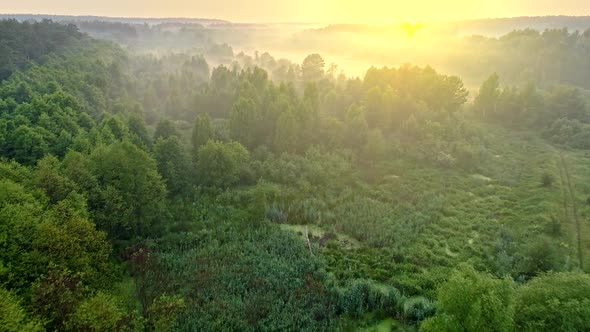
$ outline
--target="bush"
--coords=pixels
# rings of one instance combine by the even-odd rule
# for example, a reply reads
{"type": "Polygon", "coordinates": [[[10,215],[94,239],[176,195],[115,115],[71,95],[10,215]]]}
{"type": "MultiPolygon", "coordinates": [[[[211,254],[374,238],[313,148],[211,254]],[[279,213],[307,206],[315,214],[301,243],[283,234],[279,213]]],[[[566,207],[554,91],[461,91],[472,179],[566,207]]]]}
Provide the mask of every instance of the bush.
{"type": "Polygon", "coordinates": [[[28,331],[26,332],[44,331],[43,326],[39,320],[35,318],[27,317],[26,311],[22,308],[19,300],[15,295],[8,291],[0,288],[0,331],[11,332],[28,331]]]}
{"type": "Polygon", "coordinates": [[[438,299],[438,311],[436,316],[426,321],[421,327],[421,331],[512,331],[514,308],[513,303],[513,291],[511,281],[496,279],[489,275],[477,272],[472,267],[462,266],[439,290],[438,299]]]}
{"type": "Polygon", "coordinates": [[[82,302],[70,317],[66,325],[66,329],[72,331],[114,331],[124,316],[123,312],[119,308],[119,304],[113,296],[102,293],[97,293],[96,295],[82,302]]]}
{"type": "Polygon", "coordinates": [[[199,181],[202,185],[224,188],[237,184],[248,165],[250,158],[249,152],[239,143],[236,142],[226,143],[210,140],[198,150],[196,166],[199,177],[199,181]]]}
{"type": "Polygon", "coordinates": [[[590,326],[590,276],[576,273],[549,273],[536,278],[524,286],[517,292],[515,301],[516,305],[515,324],[518,331],[587,331],[590,326]]]}
{"type": "Polygon", "coordinates": [[[555,178],[552,174],[548,173],[544,173],[541,178],[541,185],[546,188],[548,188],[552,186],[555,180],[555,178]]]}
{"type": "Polygon", "coordinates": [[[403,305],[403,316],[407,321],[414,322],[422,321],[423,320],[434,315],[436,308],[433,302],[427,298],[420,296],[416,296],[418,297],[413,297],[406,300],[403,305]]]}
{"type": "Polygon", "coordinates": [[[364,279],[358,279],[349,282],[346,288],[343,289],[340,294],[339,305],[340,310],[345,314],[355,318],[360,317],[370,312],[379,311],[391,316],[398,312],[403,302],[403,297],[399,291],[395,288],[390,286],[378,285],[372,281],[364,279]]]}
{"type": "Polygon", "coordinates": [[[544,237],[530,244],[525,250],[524,258],[520,265],[520,272],[526,277],[533,277],[541,273],[551,271],[560,271],[563,265],[563,258],[556,245],[552,242],[550,238],[544,237]]]}

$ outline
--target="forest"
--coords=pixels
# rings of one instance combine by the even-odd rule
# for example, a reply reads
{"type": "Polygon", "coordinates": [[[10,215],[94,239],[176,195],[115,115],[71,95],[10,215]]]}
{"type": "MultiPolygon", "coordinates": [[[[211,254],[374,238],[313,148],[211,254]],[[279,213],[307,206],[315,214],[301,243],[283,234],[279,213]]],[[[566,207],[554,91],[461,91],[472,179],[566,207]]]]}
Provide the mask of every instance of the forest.
{"type": "MultiPolygon", "coordinates": [[[[221,21],[137,23],[132,20],[71,22],[58,17],[49,19],[0,19],[0,331],[563,331],[587,331],[590,327],[590,94],[590,30],[578,32],[566,29],[516,30],[501,36],[472,36],[461,39],[465,49],[477,49],[478,54],[467,62],[465,52],[440,60],[452,65],[440,70],[433,65],[404,63],[397,66],[367,67],[362,76],[349,76],[316,51],[291,60],[265,53],[240,51],[221,37],[221,21]],[[471,72],[470,81],[483,77],[474,88],[461,78],[464,72],[471,72]]],[[[310,29],[293,34],[293,39],[322,31],[310,29]]]]}

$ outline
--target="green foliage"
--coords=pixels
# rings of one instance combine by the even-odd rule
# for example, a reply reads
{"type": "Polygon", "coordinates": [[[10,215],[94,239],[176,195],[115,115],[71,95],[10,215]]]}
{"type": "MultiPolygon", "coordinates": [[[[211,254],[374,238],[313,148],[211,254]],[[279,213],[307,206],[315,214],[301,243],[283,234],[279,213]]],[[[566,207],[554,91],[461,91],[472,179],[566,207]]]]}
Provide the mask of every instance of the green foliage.
{"type": "Polygon", "coordinates": [[[547,96],[545,101],[547,109],[546,116],[543,120],[547,122],[550,122],[560,118],[566,118],[572,120],[577,120],[581,122],[588,122],[588,112],[585,100],[581,94],[579,89],[572,87],[558,86],[553,88],[547,96]]]}
{"type": "Polygon", "coordinates": [[[499,82],[499,77],[497,74],[493,74],[485,81],[484,81],[479,90],[479,92],[474,101],[474,106],[481,114],[485,118],[497,112],[499,106],[498,101],[500,97],[499,82]]]}
{"type": "Polygon", "coordinates": [[[252,129],[256,128],[260,118],[253,100],[242,96],[234,105],[231,112],[230,123],[230,132],[232,138],[250,148],[256,147],[257,142],[256,131],[252,129]]]}
{"type": "Polygon", "coordinates": [[[156,127],[154,135],[154,141],[156,141],[161,138],[165,139],[169,138],[173,136],[178,136],[178,133],[175,126],[174,125],[170,120],[165,119],[160,121],[159,121],[156,127]]]}
{"type": "Polygon", "coordinates": [[[127,126],[129,131],[130,137],[131,142],[138,146],[142,147],[151,147],[152,143],[151,139],[149,135],[143,118],[137,115],[133,114],[127,118],[127,126]]]}
{"type": "Polygon", "coordinates": [[[196,117],[192,131],[191,142],[192,144],[193,154],[195,157],[200,147],[204,145],[210,139],[214,138],[214,132],[209,115],[206,113],[200,114],[196,117]]]}
{"type": "Polygon", "coordinates": [[[0,289],[0,330],[7,332],[22,332],[20,331],[31,332],[43,331],[45,330],[41,321],[37,318],[29,316],[26,311],[22,308],[21,304],[17,296],[10,292],[4,289],[0,289]]]}
{"type": "Polygon", "coordinates": [[[34,22],[25,22],[21,23],[14,20],[0,20],[0,38],[3,42],[0,47],[0,81],[5,79],[18,69],[22,69],[36,61],[42,60],[42,57],[54,51],[64,49],[84,37],[74,25],[64,25],[50,21],[34,22]]]}
{"type": "Polygon", "coordinates": [[[552,186],[555,181],[555,177],[551,174],[547,173],[544,173],[541,178],[541,185],[544,187],[548,188],[552,186]]]}
{"type": "Polygon", "coordinates": [[[557,144],[568,146],[579,149],[586,149],[589,147],[588,143],[588,139],[590,136],[590,124],[581,122],[577,120],[572,120],[565,118],[560,118],[551,124],[544,134],[548,139],[557,144]]]}
{"type": "Polygon", "coordinates": [[[277,121],[276,127],[276,131],[274,141],[274,146],[277,151],[296,152],[298,148],[298,144],[299,138],[301,134],[301,129],[293,112],[283,112],[279,117],[277,121]]]}
{"type": "MultiPolygon", "coordinates": [[[[395,328],[401,324],[411,329],[459,331],[486,330],[584,330],[587,315],[584,275],[542,273],[576,268],[566,259],[576,249],[571,241],[570,202],[588,196],[586,155],[559,147],[586,148],[590,122],[582,91],[561,86],[543,92],[531,84],[520,88],[502,87],[494,74],[482,86],[473,106],[464,107],[468,94],[460,78],[440,74],[430,67],[371,68],[363,79],[347,79],[316,54],[308,56],[301,66],[263,54],[252,57],[239,53],[231,69],[221,66],[210,71],[204,58],[187,53],[158,56],[128,54],[115,45],[93,40],[65,27],[48,23],[0,22],[0,74],[10,75],[0,83],[0,157],[0,196],[0,285],[14,292],[1,292],[0,319],[13,329],[112,331],[153,330],[346,330],[361,327],[395,328]],[[572,160],[572,194],[565,200],[551,174],[559,174],[554,162],[560,153],[572,160]],[[517,313],[513,307],[512,283],[464,267],[450,274],[463,261],[478,269],[529,283],[516,288],[517,313]],[[36,43],[30,33],[46,27],[49,37],[36,43]],[[429,300],[439,287],[437,307],[429,300]],[[32,57],[21,62],[22,53],[32,57]]],[[[497,43],[524,38],[561,40],[570,34],[551,30],[538,36],[529,32],[508,36],[497,43]]],[[[165,26],[120,26],[122,39],[133,31],[157,35],[165,26]]],[[[230,46],[206,43],[217,56],[233,56],[230,46]]],[[[177,33],[200,37],[207,28],[183,29],[177,33]]],[[[584,204],[575,215],[583,219],[590,211],[584,204]]],[[[588,251],[583,228],[580,251],[588,251]]]]}
{"type": "Polygon", "coordinates": [[[73,189],[73,184],[65,177],[60,174],[60,163],[58,159],[52,156],[48,156],[39,161],[37,165],[37,172],[39,180],[39,187],[43,188],[45,192],[53,204],[66,198],[73,189]]]}
{"type": "Polygon", "coordinates": [[[418,322],[426,319],[431,316],[435,314],[435,306],[433,302],[428,299],[424,297],[413,297],[406,300],[403,305],[403,317],[407,320],[411,322],[418,322]]]}
{"type": "Polygon", "coordinates": [[[177,320],[179,315],[186,309],[186,306],[183,298],[178,296],[168,296],[164,294],[153,301],[153,303],[149,306],[147,315],[152,323],[152,330],[157,331],[167,331],[172,330],[173,324],[177,320]]]}
{"type": "Polygon", "coordinates": [[[416,101],[422,101],[430,108],[434,110],[445,110],[450,112],[458,110],[459,107],[466,102],[468,94],[467,90],[463,86],[462,80],[455,76],[447,76],[439,74],[431,67],[422,68],[409,65],[405,65],[399,68],[386,68],[378,69],[373,67],[368,70],[365,76],[363,84],[365,91],[370,91],[377,86],[382,89],[392,88],[400,98],[410,98],[416,101]]]}
{"type": "Polygon", "coordinates": [[[80,204],[76,195],[70,195],[51,208],[44,210],[45,197],[34,190],[29,191],[23,186],[8,180],[0,181],[1,192],[9,194],[5,197],[0,196],[0,236],[3,249],[0,257],[0,261],[11,262],[2,276],[3,283],[25,293],[29,292],[26,285],[41,277],[49,267],[77,271],[80,275],[80,281],[90,288],[104,287],[111,281],[113,268],[109,262],[111,249],[104,233],[97,231],[92,223],[85,219],[85,204],[80,204]]]}
{"type": "Polygon", "coordinates": [[[363,107],[352,107],[347,113],[345,123],[346,126],[344,139],[347,146],[357,149],[357,150],[361,148],[365,145],[367,141],[368,131],[368,125],[365,118],[365,113],[363,107]]]}
{"type": "Polygon", "coordinates": [[[522,274],[528,277],[532,277],[544,272],[555,271],[561,271],[563,267],[563,257],[558,247],[548,238],[542,238],[530,243],[524,250],[524,258],[520,266],[520,270],[522,274]]]}
{"type": "Polygon", "coordinates": [[[98,184],[100,196],[90,198],[90,207],[92,208],[96,223],[112,237],[125,239],[131,237],[147,234],[158,227],[157,222],[158,212],[166,193],[165,187],[160,175],[158,174],[156,162],[146,152],[127,142],[97,148],[91,155],[89,167],[93,177],[98,184]]]}
{"type": "Polygon", "coordinates": [[[316,81],[322,79],[324,75],[325,62],[323,58],[319,54],[315,53],[316,54],[311,54],[306,57],[303,61],[301,67],[302,73],[302,77],[304,81],[316,81]]]}
{"type": "Polygon", "coordinates": [[[77,217],[73,217],[55,222],[43,221],[38,226],[37,235],[32,244],[34,249],[39,253],[43,253],[43,257],[39,263],[46,261],[50,265],[57,265],[64,269],[78,273],[82,276],[85,283],[94,288],[100,288],[108,285],[112,278],[112,267],[109,261],[111,246],[106,239],[106,235],[102,232],[96,231],[95,225],[88,221],[77,217]]]}
{"type": "MultiPolygon", "coordinates": [[[[255,229],[245,228],[240,229],[213,219],[209,226],[198,233],[171,235],[148,248],[147,261],[135,259],[138,268],[142,266],[143,283],[139,285],[148,302],[160,307],[165,319],[162,323],[168,324],[174,315],[165,316],[166,311],[181,312],[174,324],[174,330],[185,331],[208,329],[253,331],[258,330],[314,330],[333,329],[335,322],[335,290],[331,289],[325,273],[321,268],[321,262],[310,255],[299,239],[274,227],[263,225],[255,229]],[[164,294],[174,292],[184,297],[184,301],[164,294]],[[157,280],[167,280],[161,285],[157,280]]],[[[235,218],[225,213],[223,218],[235,218]]]]}
{"type": "Polygon", "coordinates": [[[499,76],[494,74],[481,86],[479,95],[475,99],[474,107],[484,120],[497,122],[505,126],[516,128],[521,127],[527,127],[542,130],[543,136],[555,143],[576,148],[587,148],[587,138],[590,137],[589,124],[590,119],[585,99],[578,88],[563,86],[556,86],[543,94],[539,93],[533,84],[529,84],[522,88],[509,87],[499,88],[499,76]]]}
{"type": "Polygon", "coordinates": [[[84,297],[84,286],[80,280],[80,276],[70,272],[51,267],[45,276],[37,281],[32,286],[32,291],[31,304],[33,312],[43,317],[48,320],[47,327],[51,330],[64,330],[68,318],[75,310],[77,305],[84,297]]]}
{"type": "Polygon", "coordinates": [[[392,316],[401,311],[404,298],[398,290],[392,287],[376,284],[370,280],[353,280],[349,281],[345,288],[340,292],[339,307],[341,311],[345,314],[355,318],[360,318],[369,313],[374,312],[381,312],[392,316]]]}
{"type": "Polygon", "coordinates": [[[429,319],[422,323],[421,330],[426,331],[476,331],[481,330],[504,331],[511,331],[514,325],[513,318],[514,313],[513,292],[513,286],[510,281],[496,279],[488,275],[476,272],[472,267],[462,266],[460,270],[454,273],[451,277],[439,290],[437,301],[437,313],[435,317],[429,319]]]}
{"type": "Polygon", "coordinates": [[[114,331],[121,330],[118,328],[122,320],[124,315],[119,305],[114,297],[104,293],[100,292],[93,296],[83,301],[78,305],[74,312],[70,315],[66,324],[66,330],[75,331],[114,331]]]}
{"type": "Polygon", "coordinates": [[[180,195],[186,193],[191,184],[190,180],[191,174],[191,160],[185,149],[182,145],[180,140],[175,135],[165,139],[160,138],[156,141],[153,149],[154,157],[156,161],[158,171],[165,182],[168,193],[172,196],[180,195]]]}
{"type": "Polygon", "coordinates": [[[11,140],[6,144],[11,147],[11,151],[8,151],[7,155],[19,162],[26,165],[31,165],[35,163],[35,161],[43,157],[48,151],[48,146],[44,139],[43,135],[39,132],[25,125],[20,125],[9,138],[11,140]]]}
{"type": "Polygon", "coordinates": [[[517,291],[515,301],[516,305],[515,326],[517,330],[524,331],[579,331],[587,329],[590,322],[590,276],[576,273],[550,273],[538,276],[517,291]]]}
{"type": "Polygon", "coordinates": [[[199,149],[197,156],[196,169],[198,176],[198,182],[206,186],[211,186],[223,188],[237,184],[245,169],[248,165],[250,157],[249,153],[241,144],[236,142],[226,143],[211,140],[199,149]]]}

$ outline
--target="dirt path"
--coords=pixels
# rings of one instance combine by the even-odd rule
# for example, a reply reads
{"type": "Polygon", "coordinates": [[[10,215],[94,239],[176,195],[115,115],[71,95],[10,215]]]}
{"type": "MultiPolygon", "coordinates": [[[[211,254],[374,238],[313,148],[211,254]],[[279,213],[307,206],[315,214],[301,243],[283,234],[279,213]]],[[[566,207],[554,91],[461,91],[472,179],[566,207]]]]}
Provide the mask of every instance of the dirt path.
{"type": "Polygon", "coordinates": [[[576,203],[576,200],[572,183],[570,168],[562,153],[559,153],[560,159],[560,174],[562,183],[562,187],[566,188],[568,194],[564,198],[564,213],[567,217],[569,215],[568,211],[567,202],[567,196],[569,196],[569,200],[571,201],[571,209],[574,223],[576,228],[577,250],[579,265],[581,270],[584,270],[583,251],[583,246],[581,232],[581,225],[576,203]]]}

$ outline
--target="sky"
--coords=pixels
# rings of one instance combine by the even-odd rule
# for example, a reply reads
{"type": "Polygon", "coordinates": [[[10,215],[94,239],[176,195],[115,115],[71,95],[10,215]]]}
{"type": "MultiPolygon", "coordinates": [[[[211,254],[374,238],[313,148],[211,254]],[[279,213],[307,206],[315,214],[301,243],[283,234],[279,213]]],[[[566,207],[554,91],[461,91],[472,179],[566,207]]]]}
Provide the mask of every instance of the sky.
{"type": "Polygon", "coordinates": [[[0,13],[84,15],[127,17],[189,17],[225,19],[236,22],[303,22],[326,23],[387,23],[413,21],[445,21],[476,18],[555,15],[590,15],[590,0],[408,0],[404,1],[394,0],[98,0],[0,0],[0,13]]]}

